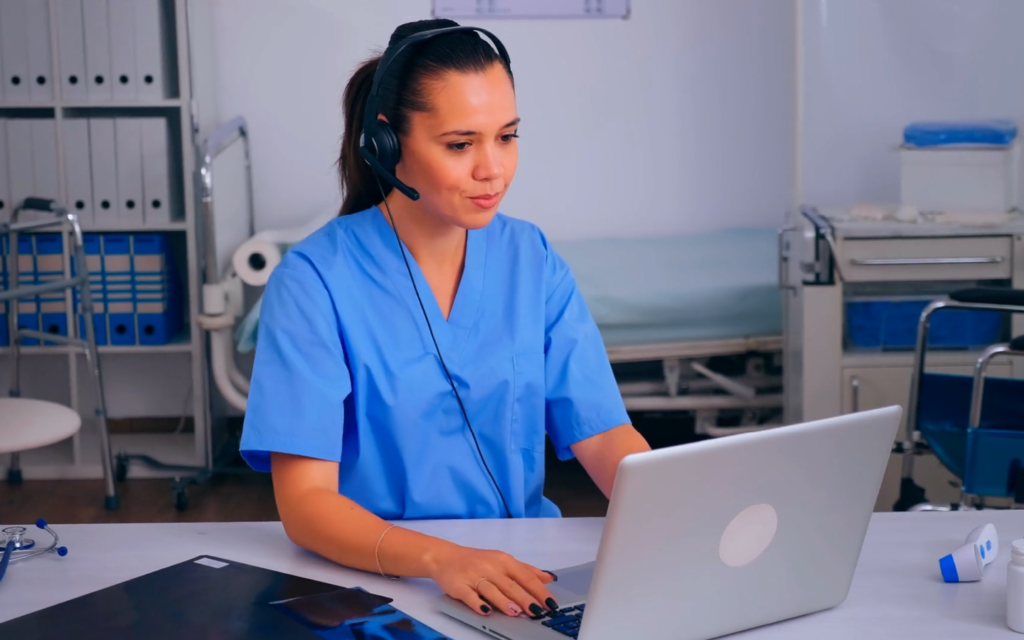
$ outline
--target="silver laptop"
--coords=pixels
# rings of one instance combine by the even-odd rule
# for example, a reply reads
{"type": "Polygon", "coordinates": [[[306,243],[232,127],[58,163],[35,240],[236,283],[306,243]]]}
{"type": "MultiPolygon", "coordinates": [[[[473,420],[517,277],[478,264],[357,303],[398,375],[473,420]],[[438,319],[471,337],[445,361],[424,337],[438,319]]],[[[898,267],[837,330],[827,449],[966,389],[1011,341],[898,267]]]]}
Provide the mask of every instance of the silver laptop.
{"type": "Polygon", "coordinates": [[[595,563],[557,570],[559,580],[548,585],[562,609],[535,621],[524,614],[514,619],[498,612],[482,617],[460,602],[443,595],[440,605],[442,612],[503,640],[613,640],[649,638],[704,640],[834,607],[847,595],[902,413],[901,407],[895,406],[822,420],[683,445],[628,456],[620,465],[595,563]]]}

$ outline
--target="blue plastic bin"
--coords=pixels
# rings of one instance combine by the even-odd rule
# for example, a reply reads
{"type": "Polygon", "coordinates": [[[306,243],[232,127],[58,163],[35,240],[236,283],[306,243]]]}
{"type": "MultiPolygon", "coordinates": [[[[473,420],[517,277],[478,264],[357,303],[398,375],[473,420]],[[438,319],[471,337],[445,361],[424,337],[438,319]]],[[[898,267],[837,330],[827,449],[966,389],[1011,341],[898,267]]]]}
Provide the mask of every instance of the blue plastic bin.
{"type": "MultiPolygon", "coordinates": [[[[860,349],[883,350],[912,350],[916,345],[918,325],[922,311],[933,299],[866,299],[852,299],[846,302],[846,328],[848,345],[860,349]]],[[[929,325],[928,347],[936,349],[968,349],[987,346],[999,341],[1004,319],[999,312],[951,309],[937,311],[931,317],[929,325]]]]}

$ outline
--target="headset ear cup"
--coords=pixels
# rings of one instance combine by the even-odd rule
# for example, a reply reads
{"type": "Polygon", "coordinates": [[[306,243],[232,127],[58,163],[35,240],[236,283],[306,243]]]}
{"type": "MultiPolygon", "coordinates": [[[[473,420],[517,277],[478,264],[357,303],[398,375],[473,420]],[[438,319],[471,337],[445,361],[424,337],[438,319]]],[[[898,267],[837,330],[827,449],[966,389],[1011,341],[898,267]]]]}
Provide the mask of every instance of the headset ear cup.
{"type": "Polygon", "coordinates": [[[376,157],[383,167],[389,171],[393,171],[399,162],[401,155],[401,149],[396,135],[391,127],[386,121],[378,120],[375,124],[372,134],[372,139],[376,149],[376,157]]]}

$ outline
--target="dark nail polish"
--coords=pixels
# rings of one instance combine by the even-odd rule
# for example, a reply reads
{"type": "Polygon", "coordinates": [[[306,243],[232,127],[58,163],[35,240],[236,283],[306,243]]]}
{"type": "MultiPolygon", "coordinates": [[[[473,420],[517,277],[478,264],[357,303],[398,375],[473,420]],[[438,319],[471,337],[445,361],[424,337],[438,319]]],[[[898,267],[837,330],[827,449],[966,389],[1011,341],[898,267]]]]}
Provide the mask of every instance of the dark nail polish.
{"type": "Polygon", "coordinates": [[[558,580],[558,575],[553,572],[549,570],[543,570],[547,573],[552,576],[553,580],[557,582],[558,580]]]}
{"type": "Polygon", "coordinates": [[[544,614],[543,610],[540,606],[535,603],[530,603],[529,608],[530,612],[535,616],[540,616],[544,614]]]}
{"type": "Polygon", "coordinates": [[[480,606],[481,611],[486,614],[487,613],[491,611],[490,607],[485,604],[480,606]]]}
{"type": "Polygon", "coordinates": [[[549,609],[553,610],[557,610],[558,606],[556,602],[553,598],[547,598],[545,602],[549,609]]]}

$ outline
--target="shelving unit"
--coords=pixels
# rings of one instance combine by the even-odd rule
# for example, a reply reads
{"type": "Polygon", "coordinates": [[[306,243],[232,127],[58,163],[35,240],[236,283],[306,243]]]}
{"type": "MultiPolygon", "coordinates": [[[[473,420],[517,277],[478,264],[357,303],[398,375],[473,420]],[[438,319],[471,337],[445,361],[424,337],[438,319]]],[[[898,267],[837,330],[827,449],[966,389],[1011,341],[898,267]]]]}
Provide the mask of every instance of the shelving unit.
{"type": "MultiPolygon", "coordinates": [[[[188,0],[154,0],[160,3],[169,92],[166,99],[133,101],[121,99],[94,102],[80,98],[65,99],[60,46],[68,40],[57,14],[63,0],[33,0],[47,4],[53,100],[44,102],[6,101],[0,92],[0,118],[53,117],[56,126],[58,199],[70,208],[64,158],[64,121],[71,118],[94,117],[114,118],[148,116],[166,118],[169,123],[169,161],[177,179],[171,181],[176,209],[163,223],[134,225],[82,223],[84,233],[141,233],[164,232],[172,235],[175,257],[184,278],[184,327],[168,344],[149,346],[98,346],[109,419],[191,416],[195,430],[181,433],[111,433],[112,453],[146,454],[168,464],[204,466],[212,463],[205,335],[195,321],[201,305],[201,226],[198,221],[195,184],[196,143],[204,127],[198,120],[197,106],[212,89],[208,71],[201,70],[198,78],[193,77],[192,58],[196,50],[191,24],[199,19],[199,37],[209,37],[209,8],[188,0]]],[[[95,403],[82,356],[66,346],[23,346],[22,395],[61,402],[82,414],[83,428],[73,438],[38,450],[21,452],[24,479],[101,478],[99,435],[93,421],[95,403]]],[[[10,372],[10,349],[0,347],[0,389],[6,393],[10,372]]],[[[168,476],[173,473],[132,465],[129,477],[168,476]]],[[[69,327],[78,327],[70,291],[65,295],[69,327]]],[[[69,243],[65,237],[65,275],[70,275],[69,243]]],[[[0,219],[6,220],[14,206],[0,210],[0,219]]],[[[209,43],[199,43],[199,54],[209,53],[209,43]]],[[[86,9],[106,6],[105,2],[88,2],[86,9]]],[[[9,456],[0,456],[0,471],[7,466],[9,456]]]]}

